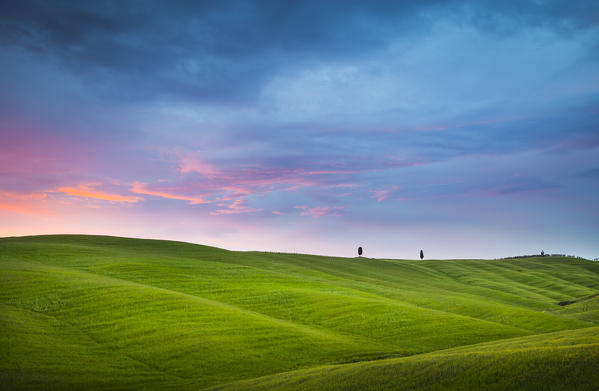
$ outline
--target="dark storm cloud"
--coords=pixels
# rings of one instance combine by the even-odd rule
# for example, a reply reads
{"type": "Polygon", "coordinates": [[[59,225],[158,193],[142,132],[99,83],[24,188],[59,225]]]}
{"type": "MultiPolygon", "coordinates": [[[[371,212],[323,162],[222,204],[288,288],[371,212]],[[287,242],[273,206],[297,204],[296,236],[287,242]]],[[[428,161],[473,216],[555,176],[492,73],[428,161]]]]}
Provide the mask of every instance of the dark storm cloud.
{"type": "Polygon", "coordinates": [[[341,14],[335,6],[303,2],[115,2],[16,2],[4,4],[1,15],[4,45],[21,45],[32,51],[59,58],[85,77],[98,77],[113,83],[117,80],[140,94],[158,94],[215,100],[239,100],[251,97],[265,79],[282,67],[293,67],[308,61],[340,60],[363,55],[386,42],[387,35],[410,23],[410,6],[398,4],[393,7],[382,4],[371,10],[358,4],[346,4],[341,14]],[[356,15],[365,10],[373,23],[356,15]],[[392,16],[378,22],[383,13],[392,16]]]}
{"type": "Polygon", "coordinates": [[[249,102],[273,74],[320,62],[341,62],[363,57],[387,45],[395,39],[426,35],[430,23],[441,14],[454,15],[463,21],[465,14],[474,23],[486,29],[496,28],[505,32],[518,28],[522,24],[533,24],[551,28],[582,29],[597,25],[598,7],[595,2],[497,2],[482,4],[478,2],[397,1],[379,2],[258,1],[254,2],[227,1],[211,2],[140,2],[14,1],[1,5],[0,20],[3,44],[22,46],[35,53],[58,58],[90,84],[121,99],[172,98],[226,103],[249,102]]]}

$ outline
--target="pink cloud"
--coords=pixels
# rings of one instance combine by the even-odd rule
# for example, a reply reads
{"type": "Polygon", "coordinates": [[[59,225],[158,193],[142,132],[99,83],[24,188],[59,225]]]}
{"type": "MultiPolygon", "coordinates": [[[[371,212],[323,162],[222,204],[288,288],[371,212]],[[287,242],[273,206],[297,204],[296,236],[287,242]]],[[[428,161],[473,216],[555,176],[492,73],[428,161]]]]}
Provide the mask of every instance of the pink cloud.
{"type": "Polygon", "coordinates": [[[249,194],[252,192],[248,189],[243,187],[237,186],[226,186],[228,187],[224,187],[223,190],[228,191],[234,192],[238,194],[249,194]]]}
{"type": "Polygon", "coordinates": [[[214,178],[222,174],[212,165],[205,162],[196,156],[192,155],[183,155],[179,154],[179,171],[182,173],[192,173],[194,172],[199,173],[208,178],[214,178]]]}
{"type": "MultiPolygon", "coordinates": [[[[212,215],[233,214],[248,213],[259,212],[263,209],[258,209],[247,207],[245,204],[245,200],[241,199],[237,199],[228,205],[226,209],[218,209],[209,213],[212,215]]],[[[217,204],[220,206],[224,206],[226,204],[217,204]]]]}
{"type": "MultiPolygon", "coordinates": [[[[412,164],[397,158],[365,162],[351,162],[330,164],[319,167],[300,168],[270,167],[266,166],[250,167],[245,166],[237,167],[232,166],[216,167],[197,156],[197,153],[188,153],[175,151],[179,173],[201,173],[204,178],[190,177],[180,178],[180,184],[172,186],[168,189],[156,189],[147,184],[141,189],[139,185],[132,190],[137,193],[189,201],[193,203],[207,203],[205,197],[218,201],[233,201],[251,194],[264,194],[272,192],[286,192],[297,191],[303,188],[351,188],[360,186],[355,183],[348,183],[346,179],[339,183],[331,179],[338,175],[353,175],[368,171],[408,166],[412,164]],[[194,193],[194,188],[200,188],[202,196],[198,198],[194,193]],[[344,165],[351,165],[352,169],[346,169],[344,165]]],[[[342,195],[347,197],[352,194],[347,191],[342,195]]]]}
{"type": "Polygon", "coordinates": [[[230,200],[234,200],[250,194],[252,193],[250,190],[244,187],[236,186],[227,186],[222,189],[227,192],[229,193],[219,199],[225,201],[230,200]]]}
{"type": "Polygon", "coordinates": [[[90,158],[90,152],[87,147],[67,138],[60,138],[53,135],[45,134],[28,124],[19,123],[12,126],[5,124],[7,132],[0,145],[0,174],[5,174],[21,176],[38,175],[56,175],[74,172],[74,168],[83,164],[82,157],[90,158]]]}
{"type": "Polygon", "coordinates": [[[394,185],[389,188],[385,189],[376,190],[372,191],[373,195],[370,197],[376,199],[379,203],[384,201],[389,198],[392,194],[392,193],[398,189],[398,187],[394,185]]]}
{"type": "Polygon", "coordinates": [[[191,196],[182,194],[178,194],[173,192],[169,190],[155,190],[148,188],[148,184],[144,183],[135,182],[130,189],[131,192],[138,194],[149,195],[151,196],[184,201],[188,201],[191,205],[197,204],[201,204],[210,203],[210,201],[206,200],[201,196],[191,196]]]}

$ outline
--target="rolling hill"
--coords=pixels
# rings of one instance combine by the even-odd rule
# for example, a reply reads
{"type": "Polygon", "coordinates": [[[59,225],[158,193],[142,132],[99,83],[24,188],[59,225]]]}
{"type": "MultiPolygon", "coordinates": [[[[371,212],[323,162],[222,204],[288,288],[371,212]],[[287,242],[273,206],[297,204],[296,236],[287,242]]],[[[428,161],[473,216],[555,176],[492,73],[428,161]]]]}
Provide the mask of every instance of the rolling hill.
{"type": "Polygon", "coordinates": [[[599,262],[559,257],[494,260],[403,260],[323,257],[307,255],[232,251],[180,242],[77,235],[54,235],[0,239],[0,384],[3,389],[196,389],[215,387],[219,389],[299,389],[314,390],[377,389],[469,389],[484,386],[490,389],[591,389],[599,389],[599,262]]]}

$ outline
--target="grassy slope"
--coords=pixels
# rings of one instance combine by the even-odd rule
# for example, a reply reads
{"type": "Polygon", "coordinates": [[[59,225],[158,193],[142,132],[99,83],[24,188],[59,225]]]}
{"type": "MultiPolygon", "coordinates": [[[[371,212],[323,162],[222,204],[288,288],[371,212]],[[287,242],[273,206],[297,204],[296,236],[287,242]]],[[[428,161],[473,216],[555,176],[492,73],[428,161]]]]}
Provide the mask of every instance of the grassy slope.
{"type": "MultiPolygon", "coordinates": [[[[599,263],[563,258],[526,259],[498,261],[408,261],[340,258],[266,253],[242,253],[183,243],[90,236],[42,236],[0,239],[0,381],[4,388],[32,388],[50,385],[56,388],[93,387],[108,389],[205,387],[315,366],[415,354],[514,337],[542,338],[534,334],[586,328],[599,324],[597,298],[560,308],[556,302],[583,298],[599,292],[599,263]]],[[[596,358],[597,328],[566,332],[582,334],[596,358]]],[[[499,349],[486,356],[491,362],[506,350],[499,349]]],[[[419,355],[399,360],[418,360],[419,355]]],[[[385,361],[362,364],[377,366],[385,361]]]]}
{"type": "Polygon", "coordinates": [[[410,390],[596,390],[599,385],[599,327],[557,332],[480,344],[402,358],[315,368],[285,373],[213,388],[222,391],[246,390],[250,391],[291,390],[361,391],[410,390]]]}

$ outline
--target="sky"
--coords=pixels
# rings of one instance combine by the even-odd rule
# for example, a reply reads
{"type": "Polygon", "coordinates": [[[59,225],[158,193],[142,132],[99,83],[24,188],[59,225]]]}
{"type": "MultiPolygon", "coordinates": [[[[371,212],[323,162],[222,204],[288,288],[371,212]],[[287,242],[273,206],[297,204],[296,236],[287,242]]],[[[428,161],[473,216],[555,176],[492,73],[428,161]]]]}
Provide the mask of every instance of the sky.
{"type": "Polygon", "coordinates": [[[599,258],[599,3],[595,1],[304,1],[70,1],[4,1],[0,3],[0,236],[77,233],[180,240],[238,250],[259,250],[354,256],[361,245],[366,257],[417,258],[422,248],[426,258],[492,258],[539,253],[564,253],[599,258]]]}

